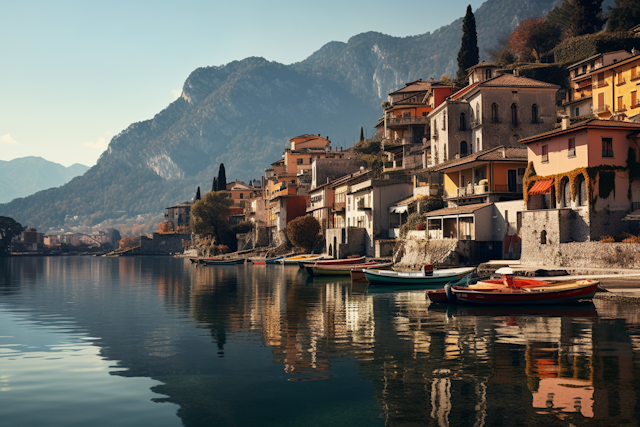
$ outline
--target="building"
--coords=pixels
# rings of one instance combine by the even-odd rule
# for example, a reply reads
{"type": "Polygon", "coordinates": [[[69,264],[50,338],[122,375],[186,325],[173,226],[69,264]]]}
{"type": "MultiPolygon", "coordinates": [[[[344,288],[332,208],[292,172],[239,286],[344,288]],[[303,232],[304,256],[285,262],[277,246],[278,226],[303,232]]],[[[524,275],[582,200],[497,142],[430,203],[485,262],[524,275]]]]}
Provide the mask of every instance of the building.
{"type": "Polygon", "coordinates": [[[640,208],[640,123],[593,119],[569,126],[569,118],[564,118],[562,127],[550,132],[521,140],[527,147],[533,175],[525,178],[526,210],[523,214],[522,235],[524,252],[534,258],[544,252],[544,245],[556,245],[564,243],[597,240],[606,235],[615,235],[625,231],[637,234],[637,221],[622,221],[632,211],[640,208]]]}
{"type": "Polygon", "coordinates": [[[593,105],[593,88],[601,88],[604,83],[604,74],[600,74],[605,68],[613,64],[626,59],[632,56],[627,52],[623,50],[613,52],[601,53],[590,57],[569,66],[568,68],[570,79],[570,87],[567,92],[566,99],[562,106],[565,107],[565,115],[572,117],[576,117],[590,115],[594,112],[593,105]]]}
{"type": "Polygon", "coordinates": [[[167,211],[164,216],[165,216],[165,221],[168,221],[172,223],[175,231],[184,230],[190,227],[191,215],[191,208],[194,202],[187,201],[182,203],[172,206],[165,208],[167,211]]]}
{"type": "Polygon", "coordinates": [[[588,78],[592,77],[593,95],[593,111],[599,118],[621,120],[640,120],[640,98],[637,91],[640,80],[640,55],[636,54],[590,73],[588,78]]]}
{"type": "Polygon", "coordinates": [[[231,194],[231,199],[232,197],[234,207],[241,207],[243,208],[247,206],[249,200],[255,197],[255,193],[259,192],[262,190],[250,186],[241,181],[236,180],[232,182],[226,184],[226,188],[231,194]]]}
{"type": "Polygon", "coordinates": [[[449,98],[430,113],[430,138],[424,149],[423,162],[424,168],[435,166],[458,157],[464,157],[477,152],[500,146],[516,146],[521,138],[542,133],[553,129],[556,123],[556,112],[555,95],[559,87],[551,84],[528,78],[507,74],[494,75],[496,67],[490,64],[470,68],[470,81],[475,81],[449,98]]]}

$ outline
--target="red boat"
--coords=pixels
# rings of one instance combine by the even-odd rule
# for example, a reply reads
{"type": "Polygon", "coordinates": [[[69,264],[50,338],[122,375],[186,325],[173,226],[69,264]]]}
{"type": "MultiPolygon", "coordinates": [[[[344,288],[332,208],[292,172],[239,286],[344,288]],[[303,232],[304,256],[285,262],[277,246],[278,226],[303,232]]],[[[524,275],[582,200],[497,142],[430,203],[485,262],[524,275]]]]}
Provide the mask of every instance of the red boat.
{"type": "Polygon", "coordinates": [[[448,285],[443,289],[427,291],[428,298],[435,303],[452,303],[490,305],[549,304],[560,304],[592,299],[600,282],[592,280],[577,280],[558,282],[551,282],[537,279],[515,278],[511,269],[500,269],[496,272],[502,274],[501,279],[480,281],[475,284],[467,286],[448,285]]]}

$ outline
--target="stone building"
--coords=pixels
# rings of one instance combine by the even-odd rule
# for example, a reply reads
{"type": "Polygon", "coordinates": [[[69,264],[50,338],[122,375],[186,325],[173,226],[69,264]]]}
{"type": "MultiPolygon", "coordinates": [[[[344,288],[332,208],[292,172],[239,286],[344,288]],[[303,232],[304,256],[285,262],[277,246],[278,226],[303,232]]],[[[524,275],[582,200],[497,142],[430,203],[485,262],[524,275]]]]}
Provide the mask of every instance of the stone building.
{"type": "Polygon", "coordinates": [[[508,74],[495,75],[496,66],[486,64],[470,68],[470,79],[473,83],[453,95],[429,114],[430,124],[430,138],[424,149],[423,162],[425,168],[484,150],[501,146],[517,146],[520,138],[539,134],[553,129],[557,121],[556,114],[555,95],[559,87],[555,85],[532,79],[508,74]]]}

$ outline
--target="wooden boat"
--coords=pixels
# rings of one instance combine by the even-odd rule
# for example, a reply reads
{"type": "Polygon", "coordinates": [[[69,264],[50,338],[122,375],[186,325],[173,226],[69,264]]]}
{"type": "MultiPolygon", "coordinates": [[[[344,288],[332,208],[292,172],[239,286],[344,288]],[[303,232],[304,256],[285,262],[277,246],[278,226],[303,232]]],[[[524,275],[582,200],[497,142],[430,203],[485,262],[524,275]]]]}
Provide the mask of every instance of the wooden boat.
{"type": "Polygon", "coordinates": [[[213,260],[220,260],[224,259],[220,257],[215,258],[212,257],[208,258],[190,258],[190,261],[195,264],[203,264],[206,262],[204,261],[213,260]]]}
{"type": "Polygon", "coordinates": [[[393,263],[379,263],[372,261],[368,263],[340,265],[329,265],[309,264],[305,265],[305,269],[308,274],[312,276],[349,276],[354,271],[361,271],[364,269],[376,270],[389,269],[393,266],[393,263]]]}
{"type": "Polygon", "coordinates": [[[283,256],[277,256],[279,257],[267,258],[250,258],[249,261],[250,261],[255,265],[259,265],[274,264],[279,260],[285,257],[283,256]]]}
{"type": "Polygon", "coordinates": [[[324,259],[323,255],[307,254],[299,255],[287,257],[276,261],[278,263],[286,265],[297,265],[301,261],[310,262],[308,263],[318,261],[324,259]]]}
{"type": "Polygon", "coordinates": [[[335,260],[331,259],[327,260],[323,259],[316,261],[312,263],[307,261],[301,261],[297,263],[301,269],[305,269],[309,265],[318,265],[329,266],[336,265],[334,266],[343,265],[348,265],[361,264],[366,263],[365,256],[360,257],[335,260]]]}
{"type": "Polygon", "coordinates": [[[503,268],[496,271],[503,277],[493,280],[482,280],[468,286],[448,285],[443,290],[428,291],[427,295],[432,302],[443,303],[443,302],[465,304],[496,305],[544,304],[561,304],[575,302],[581,300],[591,300],[597,290],[599,281],[585,279],[553,282],[545,280],[526,278],[515,278],[510,268],[503,268]]]}
{"type": "Polygon", "coordinates": [[[211,260],[204,260],[204,264],[208,266],[219,265],[229,265],[244,264],[246,260],[244,259],[246,258],[237,258],[233,259],[229,259],[211,260]]]}
{"type": "Polygon", "coordinates": [[[467,267],[447,269],[432,270],[432,266],[423,266],[420,272],[399,272],[393,271],[364,269],[363,271],[368,282],[372,285],[405,285],[432,286],[441,287],[448,283],[454,279],[463,277],[474,271],[476,267],[467,267]]]}

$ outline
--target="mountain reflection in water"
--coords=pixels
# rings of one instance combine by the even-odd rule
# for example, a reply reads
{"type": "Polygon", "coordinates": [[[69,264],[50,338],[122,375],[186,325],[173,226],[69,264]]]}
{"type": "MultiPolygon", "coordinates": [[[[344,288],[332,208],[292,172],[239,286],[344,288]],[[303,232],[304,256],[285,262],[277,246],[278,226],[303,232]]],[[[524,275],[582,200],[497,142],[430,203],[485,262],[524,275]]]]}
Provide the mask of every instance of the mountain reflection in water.
{"type": "MultiPolygon", "coordinates": [[[[640,418],[638,352],[640,348],[640,316],[634,306],[607,301],[558,307],[503,309],[429,306],[423,291],[376,293],[351,286],[348,281],[310,280],[295,267],[251,266],[196,267],[181,259],[148,257],[111,259],[95,258],[35,258],[0,259],[0,312],[16,313],[36,319],[59,315],[68,320],[65,328],[89,337],[112,368],[105,374],[124,378],[141,377],[161,382],[148,391],[150,400],[177,404],[180,422],[188,426],[211,425],[349,425],[428,426],[559,425],[637,425],[640,418]]],[[[18,338],[0,337],[0,368],[10,370],[15,361],[5,355],[18,338]]],[[[29,410],[42,409],[37,386],[29,410]]],[[[0,394],[9,403],[21,384],[0,394]]],[[[0,407],[0,418],[11,415],[0,407]]],[[[45,376],[38,387],[49,386],[45,376]]]]}

